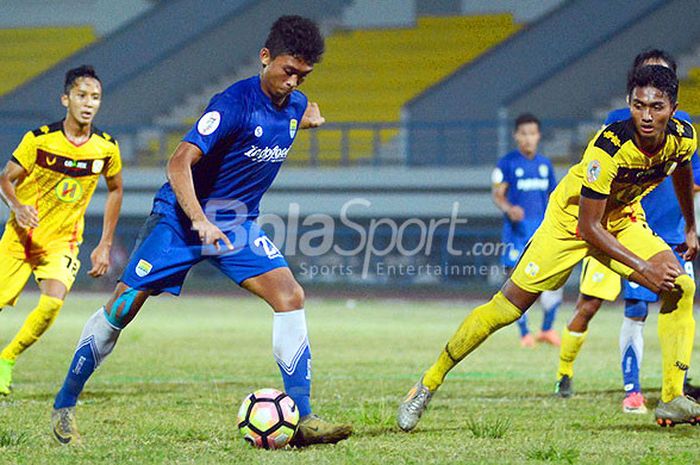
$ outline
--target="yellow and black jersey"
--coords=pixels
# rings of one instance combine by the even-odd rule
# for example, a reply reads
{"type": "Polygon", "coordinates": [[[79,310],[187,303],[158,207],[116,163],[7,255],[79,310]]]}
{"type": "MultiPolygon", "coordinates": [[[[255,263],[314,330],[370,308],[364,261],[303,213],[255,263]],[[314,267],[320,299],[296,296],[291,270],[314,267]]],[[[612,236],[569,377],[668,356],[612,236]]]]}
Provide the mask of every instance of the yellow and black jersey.
{"type": "Polygon", "coordinates": [[[595,198],[607,198],[607,203],[604,223],[610,231],[616,230],[622,220],[626,218],[645,215],[639,201],[657,186],[678,167],[686,165],[697,148],[697,138],[693,125],[672,117],[667,127],[664,145],[657,153],[652,154],[646,153],[635,145],[634,138],[635,128],[631,119],[613,123],[601,129],[589,143],[580,162],[572,167],[553,192],[547,214],[552,216],[571,233],[575,233],[578,221],[579,201],[582,192],[587,196],[595,198]]]}
{"type": "Polygon", "coordinates": [[[2,247],[16,256],[27,258],[67,249],[73,250],[81,243],[84,224],[84,214],[98,183],[99,176],[112,177],[120,172],[122,165],[117,141],[108,134],[93,127],[90,137],[86,142],[78,146],[69,141],[63,131],[63,122],[59,121],[26,133],[13,154],[12,161],[22,166],[28,174],[16,187],[16,195],[21,203],[34,206],[38,210],[39,226],[33,229],[24,229],[18,225],[13,214],[8,220],[2,240],[2,247]]]}

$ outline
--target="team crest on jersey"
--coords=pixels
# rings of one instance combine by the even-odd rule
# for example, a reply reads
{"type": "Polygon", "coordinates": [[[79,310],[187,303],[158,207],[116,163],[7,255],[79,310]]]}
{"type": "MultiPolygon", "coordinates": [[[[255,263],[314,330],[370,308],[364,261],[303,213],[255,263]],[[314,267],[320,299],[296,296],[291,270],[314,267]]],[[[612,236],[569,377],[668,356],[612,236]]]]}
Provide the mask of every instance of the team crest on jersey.
{"type": "Polygon", "coordinates": [[[538,170],[541,177],[547,177],[549,173],[549,169],[547,165],[541,164],[540,166],[539,164],[538,170]]]}
{"type": "Polygon", "coordinates": [[[601,170],[601,166],[599,160],[593,160],[588,164],[587,171],[587,179],[590,184],[598,180],[601,170]]]}
{"type": "Polygon", "coordinates": [[[257,137],[261,137],[263,134],[263,129],[261,126],[257,126],[254,131],[255,136],[257,137]]]}
{"type": "Polygon", "coordinates": [[[515,176],[518,177],[522,177],[524,174],[524,170],[521,168],[519,167],[515,169],[515,176]]]}
{"type": "Polygon", "coordinates": [[[297,131],[298,121],[295,119],[291,119],[290,121],[289,128],[289,132],[290,138],[294,138],[297,131]]]}
{"type": "Polygon", "coordinates": [[[200,134],[206,136],[212,134],[219,126],[221,119],[221,114],[217,111],[210,111],[202,116],[197,124],[197,129],[200,134]]]}
{"type": "Polygon", "coordinates": [[[525,274],[529,276],[534,277],[539,273],[539,267],[536,263],[532,262],[529,262],[526,267],[525,270],[525,274]]]}
{"type": "Polygon", "coordinates": [[[65,203],[74,203],[82,197],[83,191],[81,184],[76,179],[70,178],[65,178],[56,185],[55,192],[58,199],[65,203]]]}
{"type": "Polygon", "coordinates": [[[135,268],[135,272],[137,276],[142,277],[144,277],[150,273],[152,269],[152,263],[151,265],[148,261],[141,259],[140,259],[135,268]]]}
{"type": "Polygon", "coordinates": [[[100,159],[95,159],[97,160],[93,160],[91,170],[93,174],[97,174],[101,173],[104,167],[104,160],[100,159]]]}

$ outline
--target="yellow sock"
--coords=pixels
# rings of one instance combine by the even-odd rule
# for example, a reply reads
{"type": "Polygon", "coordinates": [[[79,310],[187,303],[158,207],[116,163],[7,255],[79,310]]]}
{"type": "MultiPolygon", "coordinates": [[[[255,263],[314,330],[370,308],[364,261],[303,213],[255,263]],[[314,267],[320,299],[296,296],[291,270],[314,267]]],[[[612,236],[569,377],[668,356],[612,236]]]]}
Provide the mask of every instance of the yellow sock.
{"type": "Polygon", "coordinates": [[[695,285],[692,279],[687,275],[682,275],[675,280],[676,287],[673,291],[661,293],[661,310],[658,323],[658,332],[661,346],[663,371],[662,394],[662,402],[668,402],[679,396],[683,395],[684,378],[690,364],[695,331],[695,321],[693,317],[693,301],[695,290],[695,285]]]}
{"type": "Polygon", "coordinates": [[[561,379],[565,374],[571,378],[573,377],[573,364],[585,340],[588,331],[581,333],[572,332],[567,328],[565,328],[562,335],[559,366],[557,375],[557,379],[561,379]]]}
{"type": "Polygon", "coordinates": [[[447,373],[458,363],[481,344],[486,338],[497,330],[519,319],[523,312],[514,305],[499,291],[489,302],[474,309],[464,320],[456,332],[450,339],[434,364],[424,373],[423,384],[434,392],[442,384],[447,373]]]}
{"type": "Polygon", "coordinates": [[[12,341],[4,348],[0,354],[0,358],[7,360],[13,361],[25,350],[37,341],[44,332],[48,329],[55,319],[63,304],[63,300],[45,295],[41,295],[37,306],[29,315],[21,328],[12,341]]]}

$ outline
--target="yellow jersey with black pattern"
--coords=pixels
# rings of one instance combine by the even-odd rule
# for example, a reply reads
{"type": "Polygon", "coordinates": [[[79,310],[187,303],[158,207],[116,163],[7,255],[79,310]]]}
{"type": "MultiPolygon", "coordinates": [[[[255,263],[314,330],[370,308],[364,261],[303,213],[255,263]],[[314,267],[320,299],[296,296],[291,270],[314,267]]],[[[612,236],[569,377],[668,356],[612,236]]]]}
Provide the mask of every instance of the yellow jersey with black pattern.
{"type": "Polygon", "coordinates": [[[16,187],[16,195],[21,203],[34,206],[38,212],[39,225],[35,228],[26,229],[19,226],[13,213],[8,219],[2,239],[2,247],[14,255],[28,259],[61,250],[75,250],[82,241],[85,212],[98,183],[100,175],[111,177],[120,172],[122,167],[118,143],[112,136],[93,127],[89,139],[81,145],[76,145],[69,141],[63,131],[63,122],[59,121],[26,133],[13,154],[12,160],[26,169],[27,175],[16,187]]]}
{"type": "Polygon", "coordinates": [[[615,231],[624,225],[624,221],[645,217],[640,201],[678,167],[688,164],[697,147],[697,136],[692,124],[671,117],[666,129],[664,145],[654,154],[646,153],[634,144],[634,125],[631,119],[613,123],[601,129],[588,144],[581,161],[571,168],[552,194],[546,216],[558,223],[569,233],[576,234],[579,214],[579,201],[582,191],[592,198],[608,198],[603,223],[608,230],[615,231]]]}

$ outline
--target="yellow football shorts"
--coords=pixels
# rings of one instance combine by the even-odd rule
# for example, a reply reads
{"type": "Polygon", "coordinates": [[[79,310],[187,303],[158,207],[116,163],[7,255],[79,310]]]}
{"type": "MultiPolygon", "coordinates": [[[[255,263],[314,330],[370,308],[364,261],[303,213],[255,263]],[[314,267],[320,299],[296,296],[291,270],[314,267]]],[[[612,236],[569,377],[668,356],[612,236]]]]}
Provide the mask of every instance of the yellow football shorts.
{"type": "MultiPolygon", "coordinates": [[[[632,269],[621,263],[611,259],[581,239],[567,231],[546,216],[541,226],[534,234],[511,275],[511,280],[524,291],[537,292],[557,289],[564,285],[576,264],[588,256],[593,256],[604,266],[620,276],[627,278],[633,273],[632,269]]],[[[648,259],[660,252],[672,249],[659,237],[657,237],[643,220],[624,219],[618,223],[615,231],[610,231],[624,246],[644,260],[648,259]]],[[[619,293],[619,278],[617,294],[619,293]]]]}
{"type": "Polygon", "coordinates": [[[19,258],[0,249],[0,308],[8,305],[14,306],[33,271],[37,282],[48,279],[56,280],[65,285],[67,290],[70,291],[80,266],[77,250],[73,251],[68,250],[60,252],[56,252],[30,259],[19,258]]]}
{"type": "Polygon", "coordinates": [[[610,301],[615,301],[621,292],[621,279],[619,275],[604,265],[594,257],[589,256],[583,259],[580,281],[580,293],[584,295],[610,301]]]}

